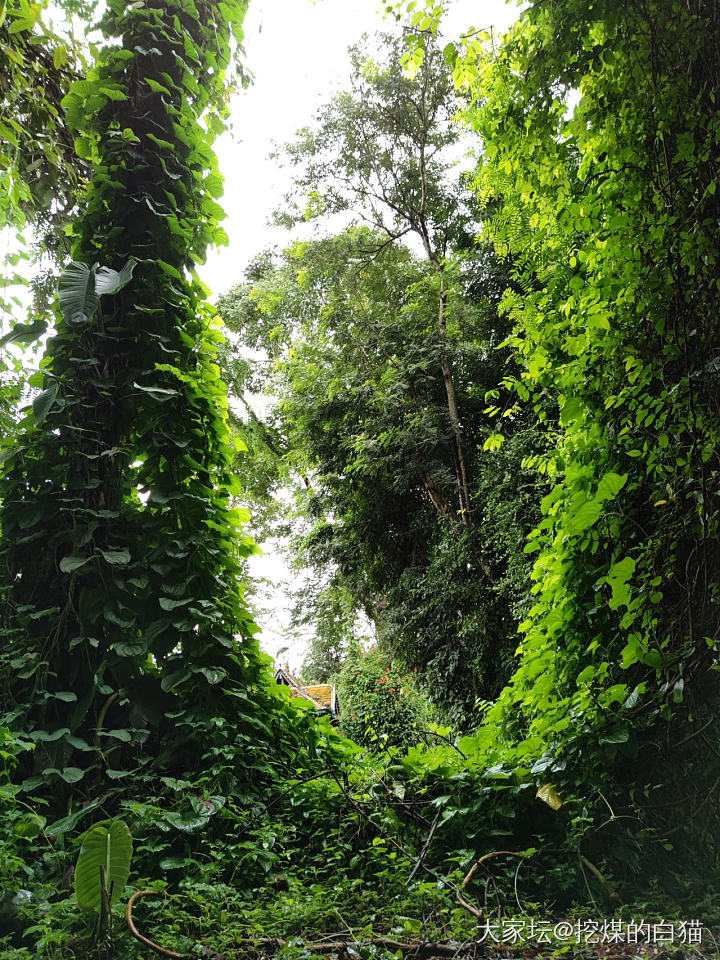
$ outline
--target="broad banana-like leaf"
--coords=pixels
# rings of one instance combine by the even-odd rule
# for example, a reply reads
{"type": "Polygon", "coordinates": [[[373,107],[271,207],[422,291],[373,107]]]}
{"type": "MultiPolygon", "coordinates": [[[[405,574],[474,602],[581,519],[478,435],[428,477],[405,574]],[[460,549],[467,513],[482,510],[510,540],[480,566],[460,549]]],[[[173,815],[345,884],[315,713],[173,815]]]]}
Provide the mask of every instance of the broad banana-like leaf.
{"type": "Polygon", "coordinates": [[[116,293],[124,287],[132,277],[136,261],[130,259],[119,272],[108,267],[100,267],[97,263],[91,267],[84,263],[73,261],[62,271],[59,282],[58,297],[61,312],[68,323],[76,324],[86,322],[92,318],[99,304],[100,295],[116,293]]]}
{"type": "Polygon", "coordinates": [[[128,881],[132,851],[132,839],[128,826],[121,820],[108,820],[96,824],[85,833],[75,871],[75,890],[79,907],[99,913],[101,909],[101,883],[103,879],[107,890],[112,890],[111,904],[119,899],[128,881]]]}
{"type": "Polygon", "coordinates": [[[95,277],[95,290],[98,295],[117,293],[131,280],[136,261],[130,258],[119,272],[107,267],[102,267],[97,270],[95,277]]]}
{"type": "Polygon", "coordinates": [[[99,304],[99,297],[96,291],[96,284],[95,280],[97,264],[91,267],[84,263],[73,261],[62,271],[59,281],[58,296],[60,309],[66,321],[75,324],[88,321],[93,315],[99,304]]]}

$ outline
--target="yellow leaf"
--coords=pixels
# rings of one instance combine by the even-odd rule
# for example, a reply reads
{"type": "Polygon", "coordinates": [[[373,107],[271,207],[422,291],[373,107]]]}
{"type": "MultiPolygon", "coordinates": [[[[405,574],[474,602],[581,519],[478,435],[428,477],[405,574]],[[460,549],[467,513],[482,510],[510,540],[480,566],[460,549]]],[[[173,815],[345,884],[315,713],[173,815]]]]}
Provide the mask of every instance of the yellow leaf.
{"type": "Polygon", "coordinates": [[[663,499],[659,500],[660,501],[655,502],[654,506],[656,507],[667,504],[667,500],[663,499]]]}
{"type": "Polygon", "coordinates": [[[546,784],[539,787],[536,792],[536,798],[540,799],[543,801],[554,810],[559,810],[563,804],[563,800],[556,791],[552,784],[546,784]]]}
{"type": "Polygon", "coordinates": [[[60,45],[53,50],[53,61],[55,69],[60,69],[67,63],[68,59],[67,51],[65,47],[60,45]]]}

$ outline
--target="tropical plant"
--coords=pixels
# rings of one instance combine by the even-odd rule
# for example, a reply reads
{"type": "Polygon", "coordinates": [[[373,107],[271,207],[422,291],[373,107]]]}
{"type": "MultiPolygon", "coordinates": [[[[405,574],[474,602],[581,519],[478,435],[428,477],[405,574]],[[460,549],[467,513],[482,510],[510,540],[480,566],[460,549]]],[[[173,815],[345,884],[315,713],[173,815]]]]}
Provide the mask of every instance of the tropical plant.
{"type": "Polygon", "coordinates": [[[123,36],[123,46],[104,44],[88,79],[73,84],[64,100],[68,124],[77,132],[78,148],[94,167],[81,216],[73,226],[73,262],[62,275],[55,335],[33,385],[41,387],[17,441],[8,450],[2,488],[0,559],[4,610],[0,645],[3,715],[11,729],[24,731],[38,744],[30,762],[20,762],[26,789],[42,790],[60,815],[81,791],[90,799],[109,787],[117,796],[138,772],[206,769],[212,782],[230,788],[239,780],[230,754],[243,741],[249,754],[259,747],[282,704],[266,680],[267,658],[260,653],[238,579],[241,558],[256,548],[238,528],[244,517],[230,502],[239,485],[230,470],[225,391],[214,359],[221,339],[194,268],[210,244],[224,241],[217,198],[223,187],[209,143],[224,126],[226,84],[231,66],[231,33],[240,39],[244,5],[187,4],[110,5],[101,22],[107,39],[123,36]]]}
{"type": "Polygon", "coordinates": [[[132,854],[132,838],[127,824],[120,820],[97,822],[84,835],[74,874],[75,892],[79,908],[97,915],[93,939],[95,946],[112,947],[111,908],[120,899],[129,877],[132,854]]]}

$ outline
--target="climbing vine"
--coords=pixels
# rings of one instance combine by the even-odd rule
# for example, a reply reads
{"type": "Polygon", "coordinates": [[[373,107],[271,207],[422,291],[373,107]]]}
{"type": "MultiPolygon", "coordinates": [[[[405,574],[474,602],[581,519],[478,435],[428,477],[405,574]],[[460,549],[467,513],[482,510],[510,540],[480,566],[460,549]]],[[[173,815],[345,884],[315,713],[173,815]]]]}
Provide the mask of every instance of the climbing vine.
{"type": "Polygon", "coordinates": [[[3,619],[0,644],[4,721],[36,744],[21,766],[25,788],[51,792],[57,809],[108,786],[120,790],[127,777],[149,768],[178,772],[200,764],[213,784],[233,785],[241,774],[228,761],[241,746],[250,754],[270,736],[265,716],[277,699],[264,679],[265,658],[253,637],[257,629],[241,597],[240,562],[256,548],[240,529],[245,515],[232,505],[239,481],[231,475],[225,392],[215,360],[221,337],[195,270],[210,244],[224,243],[221,179],[209,144],[224,127],[227,86],[246,4],[111,2],[101,24],[106,40],[88,77],[72,85],[63,103],[79,156],[94,169],[79,215],[72,227],[73,261],[62,275],[56,330],[33,385],[40,390],[24,420],[22,436],[8,449],[0,518],[3,619]]]}
{"type": "Polygon", "coordinates": [[[557,451],[534,463],[555,482],[542,504],[543,518],[524,549],[537,552],[533,606],[525,623],[521,666],[489,717],[487,731],[500,724],[520,764],[535,765],[570,792],[598,789],[615,769],[614,794],[627,799],[640,820],[673,834],[705,804],[714,775],[707,772],[707,739],[697,740],[716,689],[718,506],[714,490],[718,474],[717,327],[717,163],[720,132],[716,110],[718,26],[709,5],[669,2],[596,5],[590,18],[583,3],[533,4],[496,51],[477,33],[455,57],[455,79],[476,98],[466,117],[485,144],[474,182],[490,213],[487,231],[500,251],[512,256],[518,289],[505,293],[504,308],[516,327],[507,344],[524,363],[515,391],[536,404],[557,451]],[[691,770],[696,785],[688,806],[669,808],[657,800],[670,781],[681,796],[691,770]],[[589,736],[599,739],[597,750],[586,747],[589,736]],[[542,412],[549,399],[557,413],[542,412]],[[642,755],[643,770],[631,766],[642,755]]]}

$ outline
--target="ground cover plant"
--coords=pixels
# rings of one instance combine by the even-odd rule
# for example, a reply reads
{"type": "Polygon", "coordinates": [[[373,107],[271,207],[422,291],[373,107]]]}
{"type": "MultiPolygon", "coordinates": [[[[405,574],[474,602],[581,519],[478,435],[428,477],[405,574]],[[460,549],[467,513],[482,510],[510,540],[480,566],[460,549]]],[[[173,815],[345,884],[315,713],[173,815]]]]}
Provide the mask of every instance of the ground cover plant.
{"type": "MultiPolygon", "coordinates": [[[[697,930],[717,923],[718,426],[718,18],[706,1],[531,3],[502,42],[472,30],[455,43],[437,43],[442,6],[412,2],[395,12],[407,28],[383,62],[354,52],[354,75],[365,96],[339,96],[290,152],[299,165],[296,199],[310,217],[354,206],[368,221],[261,258],[220,308],[232,332],[268,352],[257,369],[232,360],[195,269],[211,243],[222,242],[221,180],[210,145],[227,118],[227,85],[237,70],[244,2],[109,2],[100,19],[104,42],[82,55],[44,25],[48,10],[22,0],[0,11],[0,39],[7,65],[2,97],[3,225],[39,224],[57,258],[56,300],[42,284],[32,314],[5,336],[5,346],[51,332],[29,404],[18,414],[21,364],[3,394],[4,454],[0,494],[0,957],[280,956],[452,956],[484,951],[594,954],[612,923],[665,923],[665,939],[636,953],[713,951],[697,930]],[[273,523],[272,489],[295,480],[299,489],[297,550],[323,583],[327,660],[352,644],[349,610],[361,608],[377,630],[378,650],[347,660],[343,683],[350,710],[344,735],[274,683],[243,593],[244,559],[255,547],[243,530],[237,464],[250,473],[256,450],[261,461],[253,491],[273,523]],[[276,419],[230,426],[219,361],[233,374],[233,390],[276,377],[276,419]],[[457,182],[442,158],[456,110],[473,147],[474,171],[457,182]],[[325,166],[324,150],[342,135],[342,165],[325,166]],[[510,932],[522,919],[536,924],[532,947],[510,932]],[[357,710],[370,693],[384,728],[357,710]],[[420,255],[397,244],[404,231],[420,236],[420,255]],[[564,941],[557,923],[576,923],[576,945],[564,941]]],[[[66,2],[65,13],[93,17],[93,6],[66,2]]]]}

